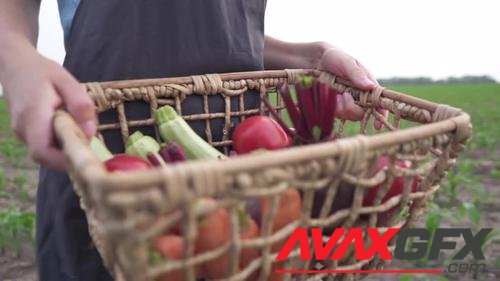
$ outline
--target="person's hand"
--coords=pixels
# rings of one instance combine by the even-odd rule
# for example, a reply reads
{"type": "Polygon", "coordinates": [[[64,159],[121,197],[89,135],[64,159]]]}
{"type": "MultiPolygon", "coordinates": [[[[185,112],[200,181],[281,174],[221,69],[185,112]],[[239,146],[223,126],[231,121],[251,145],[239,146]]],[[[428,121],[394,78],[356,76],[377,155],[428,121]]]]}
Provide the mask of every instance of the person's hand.
{"type": "MultiPolygon", "coordinates": [[[[317,69],[328,71],[343,78],[352,82],[354,86],[362,90],[371,90],[379,85],[377,81],[371,73],[360,63],[350,55],[339,49],[328,45],[317,65],[317,69]]],[[[348,93],[344,93],[337,96],[337,115],[341,118],[354,121],[363,119],[364,110],[359,106],[355,104],[352,96],[348,93]]],[[[374,125],[376,129],[380,129],[383,125],[380,121],[376,120],[374,125]]],[[[377,111],[385,117],[387,117],[388,112],[385,110],[377,109],[377,111]]]]}
{"type": "Polygon", "coordinates": [[[29,149],[30,156],[37,162],[62,171],[65,167],[63,154],[56,145],[53,131],[52,120],[56,109],[65,108],[88,137],[95,135],[97,122],[94,104],[81,85],[61,66],[54,62],[43,57],[32,49],[15,54],[15,64],[4,65],[1,77],[11,116],[11,124],[16,136],[26,143],[29,149]]]}

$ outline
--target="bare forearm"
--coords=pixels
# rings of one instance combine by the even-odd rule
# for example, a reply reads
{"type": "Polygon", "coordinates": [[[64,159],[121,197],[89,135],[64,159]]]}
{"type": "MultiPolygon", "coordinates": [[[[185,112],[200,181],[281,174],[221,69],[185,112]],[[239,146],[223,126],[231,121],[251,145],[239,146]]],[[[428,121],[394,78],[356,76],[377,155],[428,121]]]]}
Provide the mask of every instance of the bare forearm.
{"type": "Polygon", "coordinates": [[[16,61],[16,57],[20,56],[27,51],[34,51],[38,33],[38,17],[40,0],[2,0],[0,3],[0,78],[6,67],[16,61]]]}
{"type": "Polygon", "coordinates": [[[317,68],[319,61],[326,50],[331,47],[329,44],[322,42],[300,43],[293,43],[285,42],[266,35],[265,40],[264,59],[265,69],[272,69],[297,68],[317,68]]]}

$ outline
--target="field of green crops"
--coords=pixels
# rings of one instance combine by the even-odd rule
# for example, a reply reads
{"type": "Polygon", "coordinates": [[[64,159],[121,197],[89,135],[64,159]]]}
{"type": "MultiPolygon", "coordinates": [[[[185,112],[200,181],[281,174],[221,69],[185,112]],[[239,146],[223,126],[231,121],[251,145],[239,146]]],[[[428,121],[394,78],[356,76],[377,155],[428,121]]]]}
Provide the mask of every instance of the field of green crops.
{"type": "Polygon", "coordinates": [[[461,108],[471,115],[474,128],[474,133],[472,141],[472,148],[495,149],[500,149],[499,145],[500,135],[500,102],[500,84],[482,84],[458,85],[426,85],[389,87],[393,89],[432,101],[449,105],[461,108]]]}
{"type": "MultiPolygon", "coordinates": [[[[422,219],[422,226],[431,229],[441,226],[478,227],[498,227],[500,218],[500,84],[457,84],[455,85],[424,85],[387,87],[436,102],[462,108],[472,116],[474,130],[474,134],[467,151],[459,160],[456,168],[449,175],[435,199],[436,204],[430,204],[428,215],[422,219]]],[[[32,254],[25,254],[23,249],[32,247],[34,220],[34,205],[36,185],[36,166],[27,159],[25,147],[15,139],[9,128],[9,121],[5,101],[0,97],[0,276],[8,276],[13,279],[30,276],[34,270],[32,254]],[[20,260],[24,266],[21,270],[16,265],[20,260]],[[31,263],[31,267],[26,267],[26,263],[31,263]]],[[[478,280],[500,280],[500,243],[497,239],[499,234],[495,232],[484,244],[488,272],[478,276],[478,280]]],[[[386,276],[382,279],[371,277],[366,280],[426,280],[469,280],[471,276],[457,275],[450,275],[435,277],[429,276],[386,276]]],[[[409,268],[417,266],[424,267],[442,268],[446,260],[437,262],[423,261],[419,264],[405,264],[396,266],[409,268]]]]}
{"type": "MultiPolygon", "coordinates": [[[[475,229],[482,227],[494,227],[494,232],[483,245],[486,257],[487,271],[476,276],[469,274],[452,274],[433,276],[419,275],[383,276],[371,276],[366,280],[473,280],[500,280],[500,239],[499,235],[500,209],[500,90],[500,84],[456,84],[454,85],[424,85],[386,86],[392,89],[438,103],[446,104],[463,109],[471,115],[473,126],[473,137],[469,143],[468,148],[460,158],[454,170],[449,173],[440,190],[429,207],[428,213],[421,223],[420,227],[425,227],[430,230],[440,227],[468,227],[475,229]]],[[[443,269],[450,261],[445,259],[437,262],[433,261],[422,261],[416,264],[406,263],[392,265],[398,268],[428,268],[443,269]]]]}

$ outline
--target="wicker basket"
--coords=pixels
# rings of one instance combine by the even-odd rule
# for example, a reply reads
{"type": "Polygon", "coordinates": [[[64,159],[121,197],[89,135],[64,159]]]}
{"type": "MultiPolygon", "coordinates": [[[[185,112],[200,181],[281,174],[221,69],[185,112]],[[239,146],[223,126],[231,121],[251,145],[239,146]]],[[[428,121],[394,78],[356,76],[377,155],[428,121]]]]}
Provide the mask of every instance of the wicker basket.
{"type": "MultiPolygon", "coordinates": [[[[115,107],[119,122],[112,124],[100,124],[99,130],[120,130],[124,142],[129,134],[129,128],[140,126],[154,126],[154,119],[126,120],[125,107],[128,101],[143,100],[149,103],[152,112],[162,105],[171,104],[180,113],[183,100],[191,95],[201,95],[205,112],[203,114],[182,116],[187,120],[207,120],[207,136],[211,136],[209,119],[222,118],[225,123],[222,142],[209,140],[215,147],[230,147],[231,116],[243,118],[257,114],[267,114],[264,106],[254,109],[244,109],[242,94],[250,89],[265,99],[281,84],[295,81],[298,75],[306,74],[313,75],[340,92],[349,91],[357,103],[365,109],[365,117],[357,124],[359,129],[352,138],[347,136],[334,142],[303,146],[257,155],[241,156],[222,161],[193,161],[149,171],[123,174],[109,174],[90,149],[82,133],[67,113],[57,112],[55,120],[55,131],[66,154],[70,173],[87,216],[92,237],[108,268],[118,280],[153,280],[166,272],[182,269],[189,280],[195,280],[194,265],[229,253],[231,274],[229,280],[244,280],[257,271],[263,281],[270,274],[277,253],[271,251],[271,244],[285,238],[298,227],[373,227],[377,225],[377,214],[395,207],[402,211],[390,221],[389,227],[409,227],[421,215],[443,177],[453,164],[471,134],[470,116],[458,109],[437,104],[381,88],[366,92],[353,88],[349,83],[328,73],[315,70],[282,70],[204,75],[187,77],[95,83],[85,84],[88,93],[94,99],[99,113],[115,107]],[[232,223],[232,240],[226,246],[201,254],[196,254],[193,247],[199,215],[212,211],[195,209],[192,202],[201,197],[215,197],[219,206],[224,206],[229,211],[232,223]],[[240,240],[238,236],[237,207],[248,198],[271,197],[272,209],[262,222],[261,235],[258,239],[240,240]],[[183,259],[152,265],[147,257],[151,239],[180,223],[186,240],[183,259]],[[277,206],[280,193],[291,186],[301,190],[303,201],[302,218],[273,233],[270,226],[277,206]],[[394,176],[420,177],[419,192],[412,192],[408,183],[403,193],[380,205],[381,195],[375,200],[376,206],[362,207],[363,194],[368,188],[384,181],[386,191],[394,176]],[[325,204],[330,204],[343,195],[340,186],[348,186],[353,199],[346,207],[331,214],[327,211],[312,219],[311,214],[315,191],[324,188],[325,204]],[[388,155],[392,158],[412,161],[412,169],[400,169],[393,166],[372,176],[367,173],[380,155],[388,155]],[[241,248],[260,248],[262,255],[243,269],[238,270],[238,261],[241,248]],[[207,99],[208,95],[219,95],[225,102],[225,112],[209,112],[207,99]],[[369,124],[374,117],[384,122],[384,129],[377,133],[369,124]],[[388,109],[391,115],[387,122],[374,108],[388,109]],[[235,96],[240,100],[238,111],[233,112],[230,104],[235,96]],[[413,127],[399,130],[400,120],[409,120],[413,127]]],[[[323,264],[328,269],[377,269],[385,263],[378,259],[357,261],[351,250],[341,261],[323,264]]],[[[299,251],[294,251],[283,267],[287,269],[307,269],[312,263],[298,261],[299,251]]],[[[353,126],[343,120],[337,123],[336,130],[340,136],[353,126]]],[[[335,279],[359,279],[359,274],[338,274],[335,279]]],[[[302,276],[314,280],[320,280],[324,274],[302,276]]],[[[282,102],[273,98],[277,108],[282,109],[282,102]]],[[[283,274],[284,280],[289,280],[291,274],[283,274]]]]}

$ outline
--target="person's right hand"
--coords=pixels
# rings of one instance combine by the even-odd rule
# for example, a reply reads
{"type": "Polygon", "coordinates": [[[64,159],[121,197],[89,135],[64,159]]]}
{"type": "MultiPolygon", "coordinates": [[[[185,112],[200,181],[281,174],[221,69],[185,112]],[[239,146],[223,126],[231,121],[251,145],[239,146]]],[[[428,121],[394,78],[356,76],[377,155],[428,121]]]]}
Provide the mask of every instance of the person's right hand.
{"type": "Polygon", "coordinates": [[[11,116],[11,125],[18,138],[25,142],[29,149],[30,156],[37,162],[59,170],[65,170],[64,158],[62,152],[56,145],[52,121],[56,109],[65,108],[74,119],[88,137],[95,134],[97,121],[94,104],[83,88],[69,72],[55,62],[45,58],[34,50],[30,50],[16,56],[16,63],[5,67],[1,78],[11,116]]]}

